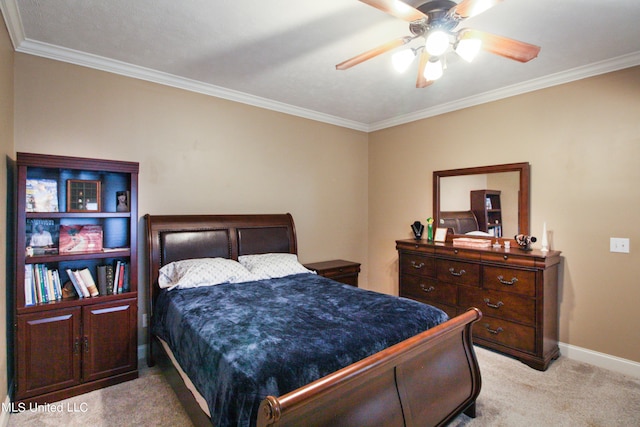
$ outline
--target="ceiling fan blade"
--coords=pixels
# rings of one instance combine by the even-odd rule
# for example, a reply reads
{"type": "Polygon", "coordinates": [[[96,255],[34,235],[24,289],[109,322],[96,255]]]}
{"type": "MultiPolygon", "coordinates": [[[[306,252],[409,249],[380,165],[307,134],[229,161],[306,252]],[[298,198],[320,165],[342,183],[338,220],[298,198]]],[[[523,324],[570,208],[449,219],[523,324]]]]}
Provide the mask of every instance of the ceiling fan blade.
{"type": "Polygon", "coordinates": [[[467,29],[463,29],[460,33],[460,39],[469,38],[482,40],[482,49],[491,53],[521,62],[527,62],[537,57],[541,48],[538,46],[497,35],[477,30],[467,29]]]}
{"type": "Polygon", "coordinates": [[[477,15],[502,2],[504,0],[464,0],[450,10],[450,13],[464,19],[477,15]]]}
{"type": "Polygon", "coordinates": [[[408,22],[411,22],[422,19],[427,17],[422,12],[403,2],[398,0],[358,0],[364,3],[376,8],[395,17],[402,19],[408,22]]]}
{"type": "Polygon", "coordinates": [[[387,52],[395,48],[403,45],[407,43],[413,39],[410,37],[402,37],[391,41],[365,52],[360,54],[341,63],[336,65],[336,70],[345,70],[361,63],[365,61],[373,58],[379,55],[387,52]]]}
{"type": "Polygon", "coordinates": [[[424,72],[426,65],[429,60],[430,56],[424,49],[420,56],[419,63],[417,79],[416,84],[416,88],[424,88],[432,84],[434,82],[427,80],[424,76],[424,72]]]}

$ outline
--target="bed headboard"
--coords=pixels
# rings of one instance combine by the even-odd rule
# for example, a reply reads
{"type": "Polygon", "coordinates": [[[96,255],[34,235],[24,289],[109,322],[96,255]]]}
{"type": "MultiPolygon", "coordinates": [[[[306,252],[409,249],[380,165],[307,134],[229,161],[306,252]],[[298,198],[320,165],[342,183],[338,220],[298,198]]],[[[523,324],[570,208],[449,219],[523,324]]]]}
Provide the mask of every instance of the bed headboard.
{"type": "Polygon", "coordinates": [[[444,211],[440,213],[440,223],[437,227],[452,229],[454,234],[465,234],[472,231],[478,231],[479,229],[477,219],[473,212],[469,210],[470,211],[444,211]]]}
{"type": "Polygon", "coordinates": [[[145,215],[148,257],[147,267],[150,310],[159,290],[157,285],[158,271],[163,265],[177,260],[210,257],[219,257],[237,259],[241,255],[277,252],[282,253],[297,253],[297,243],[294,223],[291,214],[237,215],[145,215]]]}

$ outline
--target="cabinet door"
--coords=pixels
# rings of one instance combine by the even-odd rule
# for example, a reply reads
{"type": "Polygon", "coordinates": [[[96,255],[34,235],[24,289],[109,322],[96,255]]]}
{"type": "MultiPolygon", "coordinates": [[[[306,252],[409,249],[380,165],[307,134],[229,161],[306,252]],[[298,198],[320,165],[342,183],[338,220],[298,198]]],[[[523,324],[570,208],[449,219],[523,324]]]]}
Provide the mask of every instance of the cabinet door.
{"type": "Polygon", "coordinates": [[[18,374],[17,395],[19,399],[41,394],[76,385],[80,383],[80,308],[71,308],[17,316],[18,326],[17,334],[18,340],[18,348],[17,369],[18,374]]]}
{"type": "Polygon", "coordinates": [[[83,307],[83,343],[82,347],[83,359],[83,381],[90,381],[131,371],[137,369],[137,304],[135,299],[126,300],[83,307]]]}

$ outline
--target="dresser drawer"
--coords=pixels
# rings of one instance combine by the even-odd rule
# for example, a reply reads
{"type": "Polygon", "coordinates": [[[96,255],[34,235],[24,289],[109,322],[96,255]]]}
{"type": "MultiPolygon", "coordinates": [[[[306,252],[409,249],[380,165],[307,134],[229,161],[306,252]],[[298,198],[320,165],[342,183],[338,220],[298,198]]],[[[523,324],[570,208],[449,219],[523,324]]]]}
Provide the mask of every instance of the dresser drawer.
{"type": "Polygon", "coordinates": [[[520,294],[535,297],[535,272],[531,271],[526,271],[514,269],[489,266],[483,266],[483,288],[488,289],[503,291],[515,292],[520,294]]]}
{"type": "Polygon", "coordinates": [[[418,255],[420,254],[408,253],[402,253],[401,259],[400,270],[401,274],[414,274],[431,277],[435,277],[435,267],[434,269],[435,262],[433,257],[418,255]]]}
{"type": "Polygon", "coordinates": [[[454,259],[475,260],[479,261],[481,258],[481,253],[475,250],[471,250],[457,247],[445,246],[438,246],[434,249],[437,256],[445,257],[454,259]]]}
{"type": "Polygon", "coordinates": [[[442,281],[459,285],[480,286],[480,265],[444,259],[436,260],[437,281],[442,281]]]}
{"type": "Polygon", "coordinates": [[[402,275],[401,282],[400,295],[405,296],[425,302],[429,303],[433,301],[455,306],[456,302],[457,287],[454,285],[438,282],[434,279],[411,275],[402,275]]]}
{"type": "Polygon", "coordinates": [[[516,253],[520,250],[518,249],[510,251],[513,253],[482,253],[482,260],[486,262],[507,263],[511,265],[515,265],[525,267],[535,267],[537,264],[535,258],[529,256],[519,255],[516,253]]]}
{"type": "Polygon", "coordinates": [[[512,320],[532,325],[535,325],[535,300],[530,298],[510,293],[484,290],[477,288],[460,288],[459,303],[460,307],[477,307],[485,314],[491,316],[509,320],[512,320]]]}
{"type": "Polygon", "coordinates": [[[535,328],[521,325],[501,319],[494,318],[486,315],[473,327],[473,333],[474,337],[480,338],[506,346],[514,349],[531,353],[535,353],[535,328]]]}

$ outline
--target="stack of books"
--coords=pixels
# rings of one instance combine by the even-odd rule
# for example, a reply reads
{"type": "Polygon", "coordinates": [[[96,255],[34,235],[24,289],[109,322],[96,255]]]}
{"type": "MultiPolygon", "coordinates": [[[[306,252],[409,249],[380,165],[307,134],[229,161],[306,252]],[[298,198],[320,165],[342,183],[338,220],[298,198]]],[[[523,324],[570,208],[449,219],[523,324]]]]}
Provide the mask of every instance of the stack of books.
{"type": "Polygon", "coordinates": [[[112,264],[101,265],[97,266],[97,281],[89,268],[72,269],[68,267],[65,271],[69,278],[70,284],[62,285],[58,270],[50,269],[44,264],[25,264],[25,302],[26,306],[58,300],[68,296],[82,298],[86,298],[124,293],[130,291],[129,272],[129,264],[122,261],[116,261],[112,264]],[[67,290],[71,291],[69,295],[64,295],[67,290]]]}

